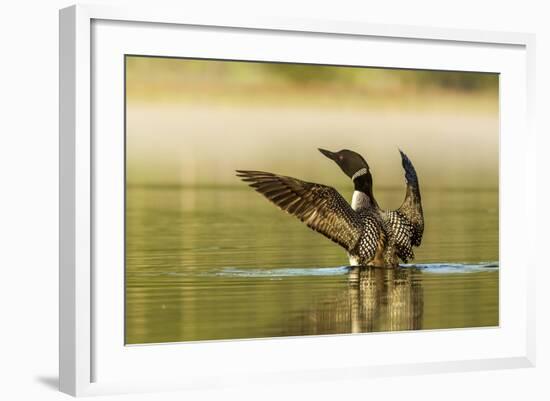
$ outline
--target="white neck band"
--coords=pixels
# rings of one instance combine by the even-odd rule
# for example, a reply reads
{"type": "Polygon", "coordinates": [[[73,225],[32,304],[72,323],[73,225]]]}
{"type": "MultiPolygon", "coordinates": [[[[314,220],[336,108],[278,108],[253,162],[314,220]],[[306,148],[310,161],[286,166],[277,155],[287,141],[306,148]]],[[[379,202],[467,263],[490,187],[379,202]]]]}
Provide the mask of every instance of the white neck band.
{"type": "Polygon", "coordinates": [[[359,170],[351,177],[352,181],[356,179],[358,177],[367,174],[367,169],[365,168],[363,168],[359,170]]]}

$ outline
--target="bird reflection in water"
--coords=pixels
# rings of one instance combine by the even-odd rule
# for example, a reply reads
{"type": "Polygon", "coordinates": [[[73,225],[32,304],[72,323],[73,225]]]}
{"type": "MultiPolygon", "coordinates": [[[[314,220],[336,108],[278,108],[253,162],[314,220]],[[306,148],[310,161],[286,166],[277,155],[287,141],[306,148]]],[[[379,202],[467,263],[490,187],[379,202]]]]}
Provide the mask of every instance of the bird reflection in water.
{"type": "Polygon", "coordinates": [[[332,334],[389,331],[416,330],[422,329],[423,315],[423,290],[419,270],[411,268],[350,267],[347,283],[345,288],[329,297],[315,301],[308,310],[296,317],[300,320],[302,334],[332,334]]]}
{"type": "Polygon", "coordinates": [[[382,331],[416,330],[422,328],[423,304],[423,293],[420,281],[415,279],[415,274],[421,274],[414,269],[404,268],[391,269],[370,267],[365,268],[359,267],[353,267],[349,274],[349,300],[351,333],[382,331]]]}

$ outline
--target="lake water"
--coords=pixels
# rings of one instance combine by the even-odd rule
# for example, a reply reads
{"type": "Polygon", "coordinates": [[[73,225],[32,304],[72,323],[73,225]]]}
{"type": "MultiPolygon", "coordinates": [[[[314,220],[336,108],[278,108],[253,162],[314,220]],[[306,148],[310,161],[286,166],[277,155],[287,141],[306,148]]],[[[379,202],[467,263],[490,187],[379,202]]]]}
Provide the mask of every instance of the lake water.
{"type": "MultiPolygon", "coordinates": [[[[416,249],[416,261],[399,269],[349,268],[344,250],[277,208],[244,185],[231,187],[128,187],[127,192],[126,237],[126,344],[205,340],[429,329],[497,326],[499,322],[498,215],[498,190],[422,190],[426,224],[422,247],[416,249]]],[[[403,195],[403,188],[379,190],[375,193],[381,205],[390,208],[398,207],[403,195]]],[[[350,200],[349,187],[343,194],[350,200]]]]}

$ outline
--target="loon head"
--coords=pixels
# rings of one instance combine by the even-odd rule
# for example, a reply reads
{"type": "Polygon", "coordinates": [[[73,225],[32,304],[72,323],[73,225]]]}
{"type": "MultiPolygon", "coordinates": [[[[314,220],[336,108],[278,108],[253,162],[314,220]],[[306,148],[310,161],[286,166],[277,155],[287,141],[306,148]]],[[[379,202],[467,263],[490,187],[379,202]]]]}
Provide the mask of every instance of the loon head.
{"type": "MultiPolygon", "coordinates": [[[[378,204],[373,193],[373,180],[369,165],[363,157],[357,153],[350,150],[345,149],[338,152],[333,152],[323,149],[318,149],[321,153],[336,163],[348,177],[350,177],[354,185],[355,193],[359,193],[359,196],[362,200],[362,207],[369,205],[378,209],[378,204]]],[[[354,207],[352,201],[352,207],[354,207]]]]}
{"type": "Polygon", "coordinates": [[[370,169],[369,166],[363,157],[357,153],[346,149],[337,152],[333,152],[323,149],[319,149],[320,152],[327,157],[332,160],[341,168],[344,173],[354,181],[359,177],[370,173],[370,169]]]}

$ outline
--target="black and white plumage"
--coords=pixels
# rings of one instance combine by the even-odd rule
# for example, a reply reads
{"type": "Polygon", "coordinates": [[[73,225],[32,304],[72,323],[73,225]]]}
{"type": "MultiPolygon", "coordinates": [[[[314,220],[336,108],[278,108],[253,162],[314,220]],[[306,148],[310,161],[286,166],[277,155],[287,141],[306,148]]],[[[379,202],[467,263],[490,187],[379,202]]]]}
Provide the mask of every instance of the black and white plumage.
{"type": "Polygon", "coordinates": [[[409,221],[412,225],[411,244],[416,247],[420,246],[424,230],[424,221],[422,205],[419,184],[415,169],[408,157],[400,150],[401,157],[407,183],[407,187],[405,199],[400,207],[397,211],[409,221]]]}
{"type": "Polygon", "coordinates": [[[406,195],[400,209],[385,211],[380,208],[373,194],[373,181],[369,166],[363,157],[357,153],[349,150],[334,152],[318,149],[326,156],[337,163],[344,173],[352,180],[355,189],[351,205],[332,187],[308,182],[291,177],[258,171],[237,170],[237,176],[285,212],[295,216],[312,229],[320,233],[346,249],[351,265],[396,267],[400,259],[406,263],[414,258],[413,247],[418,247],[421,243],[424,227],[424,223],[418,179],[413,165],[406,155],[400,151],[407,184],[406,195]]]}
{"type": "Polygon", "coordinates": [[[367,209],[379,215],[386,226],[388,237],[384,258],[386,265],[396,266],[401,259],[405,263],[415,258],[413,248],[420,246],[424,229],[424,222],[418,178],[414,166],[408,157],[400,150],[407,186],[405,198],[399,209],[395,210],[382,210],[374,197],[373,190],[373,180],[368,163],[366,168],[353,173],[354,168],[350,168],[350,160],[365,160],[355,152],[347,150],[336,152],[321,150],[323,154],[338,164],[341,168],[354,182],[355,190],[352,201],[353,210],[360,211],[367,209]]]}
{"type": "Polygon", "coordinates": [[[344,248],[348,253],[352,265],[384,265],[383,255],[387,245],[386,225],[378,214],[368,209],[357,211],[352,209],[350,205],[334,188],[268,172],[237,170],[237,176],[284,211],[298,218],[312,229],[322,234],[344,248]]]}
{"type": "Polygon", "coordinates": [[[400,150],[407,186],[405,198],[399,209],[385,212],[389,221],[395,244],[396,256],[400,258],[405,263],[414,259],[414,254],[413,247],[417,247],[421,245],[422,238],[424,230],[424,220],[418,178],[414,167],[407,155],[400,150]]]}
{"type": "Polygon", "coordinates": [[[399,212],[399,210],[389,210],[387,211],[381,211],[384,220],[388,222],[391,234],[393,248],[392,250],[397,258],[406,263],[409,261],[414,259],[414,252],[412,248],[413,246],[418,246],[421,244],[415,245],[412,240],[415,234],[415,229],[413,225],[409,220],[409,219],[399,212]]]}

